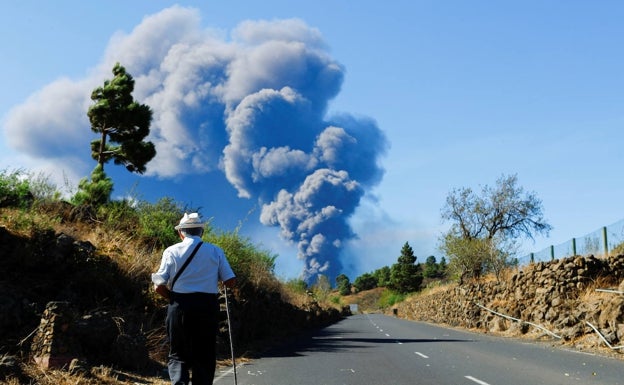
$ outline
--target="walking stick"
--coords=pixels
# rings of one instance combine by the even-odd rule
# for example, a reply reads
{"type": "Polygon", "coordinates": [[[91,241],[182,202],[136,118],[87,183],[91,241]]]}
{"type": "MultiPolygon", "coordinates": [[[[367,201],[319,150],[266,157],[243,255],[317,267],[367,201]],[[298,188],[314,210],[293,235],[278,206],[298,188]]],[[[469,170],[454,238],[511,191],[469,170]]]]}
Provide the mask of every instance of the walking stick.
{"type": "Polygon", "coordinates": [[[233,345],[232,332],[230,317],[228,298],[228,291],[227,286],[224,285],[225,291],[225,301],[227,318],[229,337],[231,352],[231,356],[233,365],[234,381],[235,385],[237,385],[237,377],[235,357],[233,345]]]}

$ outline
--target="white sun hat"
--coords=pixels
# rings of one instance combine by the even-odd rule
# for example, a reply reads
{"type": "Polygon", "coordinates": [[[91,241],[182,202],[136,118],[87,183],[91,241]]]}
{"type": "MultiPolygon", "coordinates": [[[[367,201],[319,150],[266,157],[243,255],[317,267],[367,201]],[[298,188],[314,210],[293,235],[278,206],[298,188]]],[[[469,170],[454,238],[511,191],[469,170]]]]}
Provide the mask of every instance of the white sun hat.
{"type": "Polygon", "coordinates": [[[193,213],[189,214],[185,213],[183,217],[180,221],[178,225],[174,227],[177,230],[188,228],[204,228],[204,222],[200,218],[199,213],[193,213]]]}

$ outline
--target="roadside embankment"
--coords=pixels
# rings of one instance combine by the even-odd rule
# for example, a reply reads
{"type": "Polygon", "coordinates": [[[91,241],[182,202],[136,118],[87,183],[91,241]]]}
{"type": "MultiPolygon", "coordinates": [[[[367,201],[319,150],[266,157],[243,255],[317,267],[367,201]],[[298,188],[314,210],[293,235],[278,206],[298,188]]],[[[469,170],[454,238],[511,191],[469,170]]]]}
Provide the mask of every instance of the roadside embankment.
{"type": "Polygon", "coordinates": [[[511,273],[506,278],[435,288],[409,298],[395,307],[398,317],[470,329],[482,332],[535,338],[545,336],[580,349],[612,348],[624,343],[624,295],[618,293],[624,289],[624,255],[601,259],[591,256],[585,257],[579,256],[532,264],[511,273]]]}

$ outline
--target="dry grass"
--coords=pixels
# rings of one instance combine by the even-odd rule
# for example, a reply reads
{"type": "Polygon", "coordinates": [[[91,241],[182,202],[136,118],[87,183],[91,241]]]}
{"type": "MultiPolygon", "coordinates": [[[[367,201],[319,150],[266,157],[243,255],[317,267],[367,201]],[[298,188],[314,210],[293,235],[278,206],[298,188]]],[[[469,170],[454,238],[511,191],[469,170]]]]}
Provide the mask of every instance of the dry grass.
{"type": "Polygon", "coordinates": [[[512,275],[516,273],[518,269],[514,267],[509,267],[511,268],[506,268],[500,271],[498,280],[502,282],[508,281],[511,279],[512,275]]]}
{"type": "Polygon", "coordinates": [[[607,289],[616,290],[620,282],[617,280],[611,277],[602,276],[590,282],[586,286],[579,295],[579,301],[586,303],[597,302],[613,296],[614,294],[610,293],[600,292],[596,289],[607,289]]]}
{"type": "Polygon", "coordinates": [[[0,381],[0,384],[5,385],[20,385],[20,382],[18,378],[13,377],[9,377],[4,381],[0,381]]]}
{"type": "Polygon", "coordinates": [[[509,309],[510,305],[515,307],[516,304],[517,306],[517,301],[513,301],[508,299],[494,299],[493,301],[489,303],[489,306],[494,308],[497,309],[509,309]]]}
{"type": "Polygon", "coordinates": [[[343,297],[343,302],[346,304],[357,304],[359,311],[363,313],[370,312],[377,312],[381,311],[379,304],[379,301],[383,294],[386,289],[384,288],[373,288],[375,289],[368,290],[353,294],[343,297]]]}
{"type": "MultiPolygon", "coordinates": [[[[23,368],[24,372],[31,380],[28,384],[45,385],[133,385],[142,384],[165,385],[170,384],[168,380],[154,376],[144,375],[122,371],[106,366],[102,366],[91,368],[90,371],[82,374],[71,374],[65,370],[43,370],[34,365],[27,365],[23,368]]],[[[23,384],[18,378],[13,377],[0,383],[4,385],[19,385],[23,384]]]]}
{"type": "Polygon", "coordinates": [[[445,292],[452,289],[458,285],[457,282],[451,282],[443,283],[440,281],[435,281],[422,290],[422,291],[417,294],[421,296],[433,295],[441,292],[445,292]]]}
{"type": "Polygon", "coordinates": [[[2,213],[0,216],[0,222],[6,227],[18,235],[27,237],[38,231],[44,231],[54,229],[61,221],[47,215],[42,215],[35,212],[27,212],[23,210],[14,208],[3,208],[2,213]]]}
{"type": "Polygon", "coordinates": [[[283,301],[291,304],[297,307],[301,307],[309,303],[311,299],[310,295],[304,292],[303,293],[294,291],[289,289],[283,285],[281,285],[279,291],[281,297],[283,301]]]}

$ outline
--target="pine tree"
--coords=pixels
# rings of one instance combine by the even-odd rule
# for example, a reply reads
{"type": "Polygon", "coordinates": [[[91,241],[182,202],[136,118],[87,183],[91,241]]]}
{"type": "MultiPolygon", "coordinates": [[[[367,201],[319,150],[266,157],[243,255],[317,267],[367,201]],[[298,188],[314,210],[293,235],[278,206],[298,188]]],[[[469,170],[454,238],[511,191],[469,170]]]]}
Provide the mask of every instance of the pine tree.
{"type": "Polygon", "coordinates": [[[429,278],[434,278],[438,276],[438,264],[437,266],[435,255],[434,257],[433,255],[428,257],[425,263],[424,271],[423,272],[423,276],[429,278]]]}
{"type": "Polygon", "coordinates": [[[383,267],[379,269],[378,269],[373,272],[374,277],[377,279],[377,286],[381,287],[385,287],[390,285],[391,275],[391,271],[390,267],[386,266],[383,267]]]}
{"type": "Polygon", "coordinates": [[[113,182],[104,172],[102,167],[98,164],[92,172],[90,182],[85,176],[79,183],[78,187],[79,189],[72,199],[72,202],[77,205],[89,205],[95,207],[108,203],[113,189],[113,182]]]}
{"type": "Polygon", "coordinates": [[[134,81],[131,75],[127,73],[124,67],[117,63],[113,69],[114,79],[104,81],[104,86],[93,90],[91,99],[96,103],[89,108],[88,113],[92,131],[101,135],[101,137],[91,142],[92,157],[102,166],[112,159],[115,164],[123,165],[131,172],[144,173],[146,164],[157,154],[153,143],[144,141],[145,137],[149,135],[152,116],[152,112],[149,106],[137,102],[133,99],[134,81]]]}
{"type": "Polygon", "coordinates": [[[345,295],[349,295],[351,292],[351,284],[349,279],[345,274],[341,274],[336,277],[336,283],[340,294],[344,296],[345,295]]]}
{"type": "Polygon", "coordinates": [[[72,199],[74,203],[98,206],[109,202],[113,187],[112,180],[104,173],[104,165],[112,159],[116,165],[124,165],[128,171],[141,174],[145,172],[146,164],[156,155],[155,144],[144,140],[149,133],[152,116],[152,112],[149,106],[134,101],[132,94],[134,87],[134,80],[131,75],[127,73],[124,67],[117,63],[113,69],[114,79],[104,81],[104,86],[93,90],[91,98],[95,103],[88,109],[88,115],[91,125],[91,130],[101,136],[91,142],[92,158],[98,162],[91,175],[91,182],[86,177],[80,181],[76,195],[72,199]]]}
{"type": "Polygon", "coordinates": [[[443,256],[440,261],[438,265],[438,269],[440,276],[444,277],[446,274],[447,265],[445,257],[443,256]]]}
{"type": "Polygon", "coordinates": [[[365,273],[358,277],[357,277],[353,284],[353,285],[357,293],[358,292],[372,289],[377,287],[377,279],[370,273],[365,273]]]}
{"type": "Polygon", "coordinates": [[[415,264],[417,259],[411,247],[407,241],[402,248],[401,253],[396,264],[392,265],[391,270],[391,289],[395,290],[402,293],[407,293],[419,290],[423,279],[422,273],[419,265],[415,264]]]}

